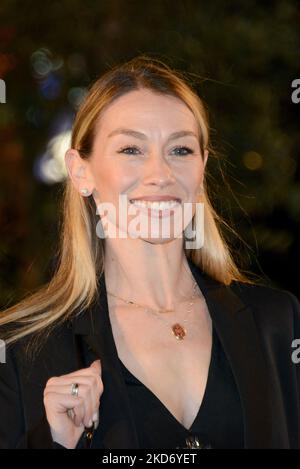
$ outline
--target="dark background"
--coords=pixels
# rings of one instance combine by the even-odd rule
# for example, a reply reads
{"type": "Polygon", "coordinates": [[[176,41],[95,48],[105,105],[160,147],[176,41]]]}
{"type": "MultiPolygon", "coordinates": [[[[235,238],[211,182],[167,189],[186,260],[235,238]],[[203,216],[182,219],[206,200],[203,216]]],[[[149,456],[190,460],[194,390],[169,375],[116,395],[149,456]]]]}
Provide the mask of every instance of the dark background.
{"type": "Polygon", "coordinates": [[[6,82],[6,103],[0,104],[0,302],[3,307],[12,304],[49,278],[53,269],[58,230],[60,192],[64,175],[63,159],[74,114],[89,85],[108,68],[140,54],[145,54],[162,60],[172,67],[185,72],[210,111],[213,144],[219,157],[209,159],[208,168],[212,197],[217,209],[240,235],[244,242],[235,237],[230,241],[236,256],[244,259],[246,268],[267,280],[271,285],[290,290],[300,298],[298,268],[300,256],[299,240],[300,222],[300,151],[299,116],[300,104],[294,104],[291,99],[293,79],[300,78],[300,3],[294,0],[260,2],[256,1],[141,1],[99,0],[25,1],[1,1],[0,8],[0,77],[6,82]]]}

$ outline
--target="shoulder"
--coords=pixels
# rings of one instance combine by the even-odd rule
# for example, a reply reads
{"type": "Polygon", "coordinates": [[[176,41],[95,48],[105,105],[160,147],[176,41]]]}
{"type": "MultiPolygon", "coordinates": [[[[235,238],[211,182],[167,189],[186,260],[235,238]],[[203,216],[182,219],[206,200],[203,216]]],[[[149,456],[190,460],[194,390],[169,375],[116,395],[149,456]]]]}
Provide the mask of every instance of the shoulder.
{"type": "Polygon", "coordinates": [[[2,418],[0,422],[0,448],[52,448],[53,443],[45,413],[43,401],[44,388],[49,378],[73,371],[74,353],[70,331],[66,326],[57,326],[50,332],[40,337],[34,333],[23,337],[7,345],[4,363],[0,363],[0,406],[2,418]]]}
{"type": "Polygon", "coordinates": [[[299,301],[297,297],[291,292],[287,290],[272,286],[268,285],[260,284],[253,284],[234,281],[230,286],[234,292],[240,296],[240,297],[253,305],[262,306],[276,306],[279,301],[280,306],[285,305],[289,308],[299,307],[299,301]]]}
{"type": "Polygon", "coordinates": [[[253,313],[254,318],[258,324],[259,323],[266,324],[281,328],[286,327],[296,329],[300,331],[300,302],[296,295],[285,289],[263,284],[253,284],[238,282],[232,282],[230,287],[235,294],[239,296],[246,306],[250,307],[253,313]]]}
{"type": "Polygon", "coordinates": [[[74,350],[72,346],[73,342],[72,334],[70,328],[65,324],[54,327],[52,330],[45,330],[40,333],[33,333],[20,338],[14,342],[7,345],[5,356],[5,363],[1,364],[1,378],[14,379],[15,383],[21,383],[25,384],[34,383],[44,385],[48,378],[52,375],[58,376],[60,372],[70,368],[72,366],[74,350]]]}

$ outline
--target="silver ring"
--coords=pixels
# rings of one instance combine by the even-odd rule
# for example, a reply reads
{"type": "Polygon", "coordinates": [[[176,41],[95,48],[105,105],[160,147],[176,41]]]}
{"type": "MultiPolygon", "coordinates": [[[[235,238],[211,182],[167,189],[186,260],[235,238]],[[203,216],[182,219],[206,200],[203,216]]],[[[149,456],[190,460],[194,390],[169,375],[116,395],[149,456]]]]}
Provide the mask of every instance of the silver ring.
{"type": "Polygon", "coordinates": [[[76,383],[72,383],[71,388],[71,395],[74,396],[78,397],[79,385],[76,383]]]}

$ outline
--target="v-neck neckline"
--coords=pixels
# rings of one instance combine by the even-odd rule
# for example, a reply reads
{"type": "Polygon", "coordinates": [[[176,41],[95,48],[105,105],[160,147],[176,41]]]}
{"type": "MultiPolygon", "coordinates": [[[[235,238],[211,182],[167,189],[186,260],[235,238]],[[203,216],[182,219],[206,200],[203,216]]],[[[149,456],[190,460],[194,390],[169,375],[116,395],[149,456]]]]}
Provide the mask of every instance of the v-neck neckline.
{"type": "Polygon", "coordinates": [[[166,415],[173,420],[173,422],[183,429],[185,433],[191,433],[199,418],[203,411],[203,408],[207,405],[207,401],[210,393],[209,392],[211,385],[213,375],[213,371],[215,364],[216,360],[217,344],[217,336],[216,331],[214,325],[212,325],[212,341],[210,362],[209,366],[207,379],[204,394],[196,415],[190,427],[186,428],[173,414],[167,407],[150,388],[149,388],[132,373],[125,365],[119,357],[118,358],[122,369],[122,373],[126,382],[126,375],[132,380],[131,382],[143,387],[148,394],[161,406],[166,415]]]}

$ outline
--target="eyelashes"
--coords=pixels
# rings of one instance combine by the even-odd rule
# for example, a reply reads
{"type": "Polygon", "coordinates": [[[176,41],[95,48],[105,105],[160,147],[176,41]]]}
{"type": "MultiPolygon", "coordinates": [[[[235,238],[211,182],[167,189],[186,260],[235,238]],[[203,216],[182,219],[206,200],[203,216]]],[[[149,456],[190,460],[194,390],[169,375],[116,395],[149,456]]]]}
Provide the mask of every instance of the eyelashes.
{"type": "MultiPolygon", "coordinates": [[[[187,152],[184,154],[176,155],[179,156],[186,156],[190,154],[194,154],[194,149],[193,151],[190,147],[184,146],[176,146],[172,151],[178,150],[182,151],[183,150],[187,152]]],[[[136,150],[140,151],[138,147],[134,146],[125,146],[118,151],[118,153],[123,153],[127,150],[136,150]]],[[[126,154],[134,156],[137,154],[135,153],[126,153],[126,154]]]]}

